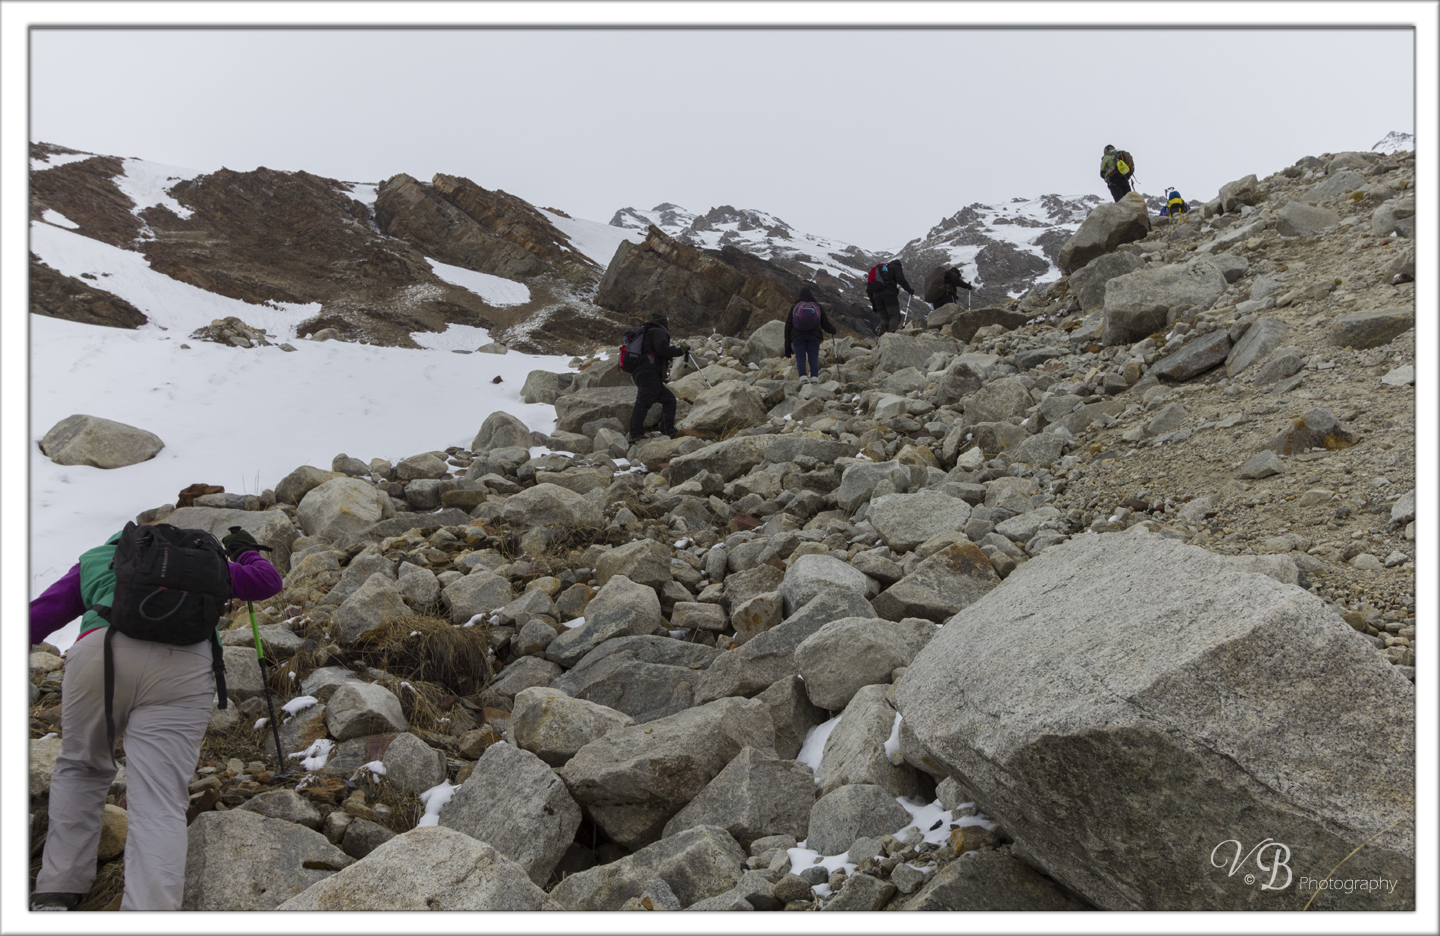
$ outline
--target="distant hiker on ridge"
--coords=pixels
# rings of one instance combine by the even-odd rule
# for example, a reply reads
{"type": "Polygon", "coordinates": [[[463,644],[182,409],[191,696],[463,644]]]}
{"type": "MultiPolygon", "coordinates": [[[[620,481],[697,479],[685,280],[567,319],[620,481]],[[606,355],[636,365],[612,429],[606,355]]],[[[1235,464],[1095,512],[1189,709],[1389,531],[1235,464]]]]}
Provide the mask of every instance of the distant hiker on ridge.
{"type": "Polygon", "coordinates": [[[973,285],[966,282],[958,266],[946,267],[942,265],[932,269],[925,279],[923,297],[935,310],[946,304],[958,301],[958,289],[973,290],[973,285]]]}
{"type": "Polygon", "coordinates": [[[821,331],[834,335],[837,330],[816,300],[810,288],[806,286],[800,289],[797,299],[786,319],[784,334],[784,356],[788,358],[794,353],[801,384],[819,382],[819,351],[822,338],[821,331]],[[809,375],[807,379],[807,361],[809,375]]]}
{"type": "Polygon", "coordinates": [[[672,346],[667,326],[669,317],[657,312],[649,322],[644,323],[638,363],[630,372],[638,391],[630,419],[629,440],[633,445],[645,436],[644,421],[654,403],[659,402],[662,406],[661,432],[673,438],[676,434],[674,423],[677,405],[676,396],[665,386],[671,359],[687,354],[687,346],[672,346]]]}
{"type": "Polygon", "coordinates": [[[1100,168],[1100,175],[1107,185],[1115,201],[1121,200],[1131,189],[1131,179],[1134,169],[1134,161],[1128,151],[1118,150],[1112,145],[1105,145],[1100,168]]]}
{"type": "Polygon", "coordinates": [[[873,266],[868,274],[866,292],[872,303],[872,307],[880,319],[878,334],[899,332],[902,322],[898,297],[900,288],[904,288],[913,298],[915,292],[905,277],[900,259],[873,266]]]}
{"type": "Polygon", "coordinates": [[[1166,204],[1161,210],[1160,215],[1167,217],[1176,217],[1181,214],[1188,213],[1188,204],[1178,191],[1172,188],[1168,190],[1167,200],[1166,204]]]}
{"type": "Polygon", "coordinates": [[[112,739],[124,733],[128,827],[124,853],[125,883],[120,910],[181,910],[186,867],[188,790],[217,693],[225,693],[215,625],[229,598],[255,601],[280,593],[283,582],[277,570],[257,550],[262,548],[248,532],[238,530],[217,543],[210,535],[163,525],[127,525],[126,529],[82,554],[74,567],[30,604],[30,640],[33,645],[80,616],[80,635],[66,653],[61,695],[63,734],[50,785],[48,832],[30,906],[32,910],[73,910],[94,884],[106,797],[117,772],[112,739]],[[129,582],[132,569],[154,572],[145,558],[160,550],[181,556],[174,564],[184,566],[169,589],[129,582]],[[154,634],[156,616],[164,613],[164,625],[209,632],[210,638],[179,644],[127,635],[137,618],[154,634]],[[187,549],[196,534],[209,539],[209,549],[187,549]],[[177,607],[168,596],[185,595],[177,607]]]}

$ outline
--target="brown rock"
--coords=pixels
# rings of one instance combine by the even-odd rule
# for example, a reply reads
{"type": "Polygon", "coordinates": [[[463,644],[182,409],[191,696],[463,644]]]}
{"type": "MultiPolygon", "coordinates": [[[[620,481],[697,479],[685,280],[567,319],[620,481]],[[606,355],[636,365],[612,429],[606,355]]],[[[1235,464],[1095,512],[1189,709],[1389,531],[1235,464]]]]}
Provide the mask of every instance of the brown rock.
{"type": "Polygon", "coordinates": [[[458,738],[458,753],[466,759],[477,760],[489,746],[502,740],[501,734],[489,725],[475,730],[467,731],[458,738]]]}
{"type": "Polygon", "coordinates": [[[116,806],[107,804],[104,809],[100,839],[98,849],[98,860],[107,861],[123,854],[128,832],[128,812],[116,806]]]}

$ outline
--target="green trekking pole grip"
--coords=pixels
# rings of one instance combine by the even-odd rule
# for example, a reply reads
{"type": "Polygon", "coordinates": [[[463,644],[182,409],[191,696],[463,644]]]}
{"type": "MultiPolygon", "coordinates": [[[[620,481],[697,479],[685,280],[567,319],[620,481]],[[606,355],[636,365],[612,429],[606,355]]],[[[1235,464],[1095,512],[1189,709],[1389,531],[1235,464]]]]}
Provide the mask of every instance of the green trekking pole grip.
{"type": "Polygon", "coordinates": [[[258,625],[253,605],[253,601],[247,600],[246,604],[249,615],[255,647],[258,659],[263,660],[264,656],[263,648],[258,630],[258,625]]]}

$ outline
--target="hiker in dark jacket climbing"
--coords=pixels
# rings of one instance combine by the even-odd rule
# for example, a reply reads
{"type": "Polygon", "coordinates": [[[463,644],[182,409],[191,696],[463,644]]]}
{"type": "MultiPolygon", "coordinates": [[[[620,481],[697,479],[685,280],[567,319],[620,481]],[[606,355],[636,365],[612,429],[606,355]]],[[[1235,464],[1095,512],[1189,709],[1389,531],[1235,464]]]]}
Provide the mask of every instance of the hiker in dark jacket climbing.
{"type": "Polygon", "coordinates": [[[902,287],[913,297],[915,292],[905,277],[901,261],[897,259],[877,266],[870,271],[872,275],[867,284],[866,292],[879,319],[878,334],[898,332],[903,323],[899,305],[899,291],[902,287]]]}
{"type": "Polygon", "coordinates": [[[836,334],[836,329],[816,300],[810,288],[801,287],[796,300],[786,318],[784,334],[784,357],[795,356],[797,370],[802,384],[819,382],[819,354],[823,331],[832,335],[836,334]],[[807,304],[814,306],[814,315],[810,314],[807,304]]]}
{"type": "Polygon", "coordinates": [[[1117,163],[1117,149],[1112,145],[1105,145],[1100,168],[1101,178],[1105,181],[1115,201],[1121,200],[1131,189],[1131,185],[1128,171],[1122,172],[1117,163]]]}
{"type": "Polygon", "coordinates": [[[662,406],[661,432],[673,438],[676,434],[674,422],[677,405],[676,396],[665,386],[671,359],[688,354],[688,345],[675,346],[671,344],[667,316],[657,312],[649,322],[644,323],[645,331],[641,364],[631,375],[637,391],[629,428],[629,443],[638,442],[645,435],[644,422],[651,407],[658,401],[662,406]]]}
{"type": "MultiPolygon", "coordinates": [[[[135,639],[118,632],[111,636],[114,662],[113,719],[117,734],[124,732],[128,826],[124,854],[125,881],[120,910],[180,910],[184,890],[190,777],[194,774],[216,694],[210,641],[181,646],[135,639]]],[[[109,566],[121,536],[118,532],[103,544],[85,552],[67,574],[30,603],[30,641],[36,644],[77,617],[82,617],[79,636],[66,652],[61,694],[63,737],[50,784],[47,834],[31,910],[72,910],[94,884],[106,797],[117,771],[107,735],[103,663],[107,622],[93,608],[111,603],[117,575],[109,566]]],[[[257,600],[274,596],[283,588],[280,573],[254,548],[259,544],[244,530],[224,538],[234,599],[257,600]]]]}
{"type": "Polygon", "coordinates": [[[935,268],[926,276],[924,286],[924,297],[935,310],[946,304],[958,302],[958,292],[962,289],[969,291],[974,289],[973,285],[966,282],[958,266],[940,267],[935,268]]]}

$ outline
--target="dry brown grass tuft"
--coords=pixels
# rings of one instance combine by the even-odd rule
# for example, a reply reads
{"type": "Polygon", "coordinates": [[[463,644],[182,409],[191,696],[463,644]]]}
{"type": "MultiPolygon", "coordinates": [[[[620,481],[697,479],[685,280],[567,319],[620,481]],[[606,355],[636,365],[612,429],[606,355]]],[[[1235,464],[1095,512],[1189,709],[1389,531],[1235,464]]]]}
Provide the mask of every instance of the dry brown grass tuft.
{"type": "Polygon", "coordinates": [[[300,694],[300,688],[303,682],[312,672],[321,667],[316,652],[312,650],[300,650],[283,663],[279,663],[269,668],[268,684],[276,700],[282,704],[300,694]]]}
{"type": "Polygon", "coordinates": [[[254,760],[264,762],[275,757],[273,736],[268,725],[261,729],[254,729],[254,721],[242,717],[241,723],[229,729],[207,731],[202,740],[200,751],[200,761],[217,760],[222,766],[231,758],[237,758],[247,764],[254,760]]]}
{"type": "Polygon", "coordinates": [[[411,729],[418,729],[442,734],[446,733],[447,723],[441,720],[449,718],[440,701],[457,694],[444,686],[416,679],[398,679],[392,673],[386,687],[392,691],[401,702],[403,713],[411,729]]]}
{"type": "Polygon", "coordinates": [[[121,857],[102,865],[92,886],[75,910],[80,911],[96,911],[103,910],[113,901],[123,893],[124,885],[124,861],[121,857]]]}
{"type": "Polygon", "coordinates": [[[387,782],[382,782],[377,790],[371,798],[371,803],[389,806],[391,811],[381,824],[398,835],[414,829],[424,814],[424,806],[416,793],[400,790],[387,782]]]}
{"type": "Polygon", "coordinates": [[[395,620],[358,640],[353,648],[370,665],[383,670],[400,679],[439,684],[448,694],[469,695],[485,685],[491,676],[489,661],[489,627],[482,623],[471,627],[456,627],[441,618],[412,614],[395,620]]]}

